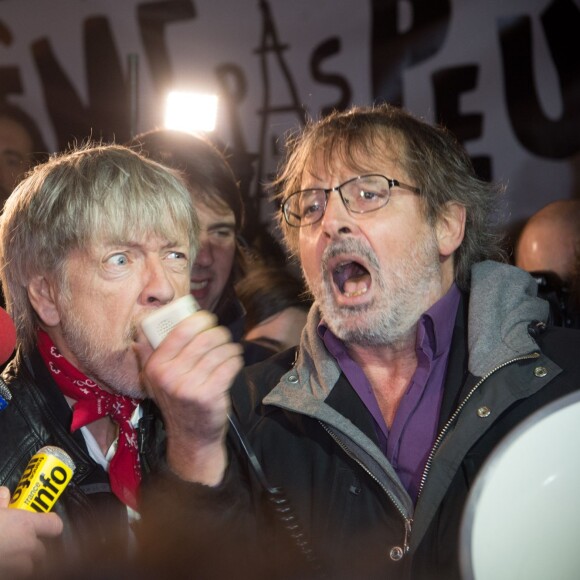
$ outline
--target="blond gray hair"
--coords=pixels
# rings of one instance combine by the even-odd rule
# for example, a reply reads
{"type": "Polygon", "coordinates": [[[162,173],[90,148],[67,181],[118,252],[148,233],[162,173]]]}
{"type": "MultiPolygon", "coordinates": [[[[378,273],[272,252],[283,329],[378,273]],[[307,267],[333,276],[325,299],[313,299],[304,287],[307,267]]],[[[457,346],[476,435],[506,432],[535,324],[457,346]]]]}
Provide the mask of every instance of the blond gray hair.
{"type": "Polygon", "coordinates": [[[66,153],[54,155],[45,163],[36,167],[18,186],[7,201],[0,222],[0,273],[8,311],[16,324],[18,344],[30,352],[36,341],[38,318],[28,298],[28,285],[35,276],[52,275],[64,293],[68,292],[66,269],[67,256],[74,250],[87,250],[97,240],[117,241],[132,240],[137,236],[157,235],[174,241],[177,234],[188,240],[191,263],[197,253],[199,226],[188,189],[176,173],[122,146],[116,145],[87,144],[66,153]]]}

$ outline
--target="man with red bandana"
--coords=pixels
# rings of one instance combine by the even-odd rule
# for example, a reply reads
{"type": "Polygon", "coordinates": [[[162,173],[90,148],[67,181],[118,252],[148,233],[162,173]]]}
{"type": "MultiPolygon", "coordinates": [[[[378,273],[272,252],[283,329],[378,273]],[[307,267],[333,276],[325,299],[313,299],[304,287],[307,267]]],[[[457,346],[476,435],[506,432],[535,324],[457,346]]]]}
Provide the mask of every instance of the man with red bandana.
{"type": "MultiPolygon", "coordinates": [[[[335,113],[308,126],[289,142],[288,157],[278,179],[281,227],[290,250],[297,256],[314,301],[299,347],[245,370],[230,389],[188,393],[186,405],[202,426],[168,463],[169,471],[157,476],[164,492],[146,505],[161,506],[159,527],[172,531],[175,544],[204,561],[192,538],[191,521],[204,522],[206,534],[240,558],[247,556],[253,577],[311,578],[325,572],[327,578],[459,578],[459,528],[467,495],[487,456],[509,431],[543,405],[580,388],[580,333],[546,325],[548,303],[536,297],[536,283],[526,272],[504,264],[493,218],[501,188],[477,179],[467,154],[450,133],[387,104],[335,113]]],[[[159,360],[152,357],[145,369],[147,385],[159,401],[169,379],[159,360]]],[[[221,565],[208,549],[205,560],[209,567],[221,565]]]]}
{"type": "MultiPolygon", "coordinates": [[[[1,377],[9,393],[8,404],[0,413],[0,483],[13,493],[32,456],[46,445],[64,450],[75,464],[74,477],[54,506],[55,514],[0,515],[7,526],[0,537],[1,571],[16,576],[30,571],[35,578],[49,567],[43,555],[79,571],[98,564],[108,570],[107,562],[118,562],[131,551],[139,521],[141,480],[146,467],[139,453],[148,445],[148,426],[157,416],[141,378],[141,366],[154,354],[141,329],[143,319],[160,308],[189,293],[189,275],[198,245],[199,224],[186,186],[172,171],[121,146],[89,146],[54,157],[38,167],[17,186],[7,202],[0,222],[0,254],[2,281],[8,308],[17,328],[17,352],[1,377]],[[10,534],[10,526],[29,526],[30,549],[4,549],[11,538],[25,538],[19,529],[10,534]],[[42,550],[43,541],[59,535],[59,541],[42,550]]],[[[224,390],[242,366],[241,348],[232,342],[228,329],[217,326],[215,316],[202,310],[190,316],[186,327],[172,330],[195,378],[188,376],[187,387],[224,390]]],[[[175,368],[180,370],[165,386],[173,386],[174,412],[165,418],[165,429],[171,437],[166,446],[168,460],[182,452],[183,435],[192,436],[195,425],[181,433],[180,398],[182,362],[174,353],[175,368]]],[[[4,487],[1,510],[5,509],[6,491],[4,487]]],[[[172,344],[160,345],[162,353],[172,344]]]]}

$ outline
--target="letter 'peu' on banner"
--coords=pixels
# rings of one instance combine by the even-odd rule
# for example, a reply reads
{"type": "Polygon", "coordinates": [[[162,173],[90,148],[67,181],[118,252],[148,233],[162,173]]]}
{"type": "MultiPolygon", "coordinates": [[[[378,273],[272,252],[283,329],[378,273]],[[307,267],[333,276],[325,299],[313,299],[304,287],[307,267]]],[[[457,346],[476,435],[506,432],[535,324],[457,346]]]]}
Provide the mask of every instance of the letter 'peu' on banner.
{"type": "Polygon", "coordinates": [[[67,453],[58,447],[44,446],[30,460],[12,496],[9,507],[36,512],[49,512],[52,508],[72,478],[75,468],[75,464],[67,453]]]}

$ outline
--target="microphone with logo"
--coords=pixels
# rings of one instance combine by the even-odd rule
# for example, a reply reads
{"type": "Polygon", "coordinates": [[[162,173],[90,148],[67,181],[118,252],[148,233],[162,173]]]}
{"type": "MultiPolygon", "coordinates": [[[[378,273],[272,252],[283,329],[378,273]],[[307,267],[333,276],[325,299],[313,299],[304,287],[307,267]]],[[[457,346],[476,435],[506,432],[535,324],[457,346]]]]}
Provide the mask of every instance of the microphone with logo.
{"type": "MultiPolygon", "coordinates": [[[[0,308],[0,365],[2,365],[9,359],[13,352],[16,344],[16,330],[12,319],[4,309],[0,308]]],[[[0,377],[0,411],[7,406],[12,397],[11,394],[3,380],[0,377]]]]}
{"type": "Polygon", "coordinates": [[[72,478],[75,468],[75,464],[69,455],[59,447],[51,446],[45,446],[40,449],[30,460],[13,494],[8,507],[22,509],[33,512],[49,513],[72,478]]]}

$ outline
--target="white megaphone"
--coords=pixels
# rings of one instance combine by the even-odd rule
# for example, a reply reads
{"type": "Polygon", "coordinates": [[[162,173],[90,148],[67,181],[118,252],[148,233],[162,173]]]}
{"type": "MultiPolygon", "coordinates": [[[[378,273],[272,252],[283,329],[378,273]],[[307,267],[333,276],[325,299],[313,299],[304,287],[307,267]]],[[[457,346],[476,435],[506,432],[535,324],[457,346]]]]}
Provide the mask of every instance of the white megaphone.
{"type": "Polygon", "coordinates": [[[552,403],[541,409],[518,426],[499,444],[484,465],[470,493],[463,516],[460,548],[462,575],[465,580],[577,580],[580,576],[580,392],[576,392],[552,403]]]}

